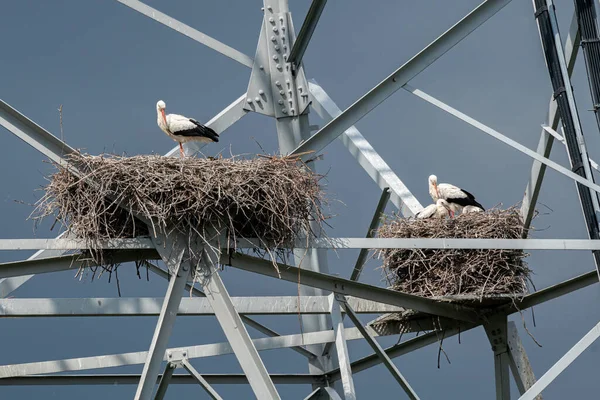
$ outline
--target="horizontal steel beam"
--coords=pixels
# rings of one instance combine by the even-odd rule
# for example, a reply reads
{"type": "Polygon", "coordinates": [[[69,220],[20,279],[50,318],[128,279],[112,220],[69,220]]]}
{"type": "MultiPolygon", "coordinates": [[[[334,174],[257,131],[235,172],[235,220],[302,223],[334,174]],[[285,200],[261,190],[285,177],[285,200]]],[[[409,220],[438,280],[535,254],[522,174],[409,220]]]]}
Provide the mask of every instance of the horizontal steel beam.
{"type": "MultiPolygon", "coordinates": [[[[148,351],[135,352],[55,360],[6,365],[0,366],[0,382],[6,378],[11,377],[78,371],[143,364],[147,358],[148,351]]],[[[266,338],[253,339],[254,346],[260,351],[334,342],[334,330],[327,331],[321,331],[266,338]]],[[[208,344],[167,349],[166,352],[176,353],[185,351],[189,359],[210,357],[224,355],[233,353],[231,345],[227,342],[208,344]]],[[[346,340],[355,340],[362,339],[360,332],[355,328],[345,329],[346,340]]]]}
{"type": "Polygon", "coordinates": [[[158,22],[206,46],[248,67],[252,67],[253,59],[237,50],[173,18],[137,0],[116,0],[121,3],[158,22]]]}
{"type": "Polygon", "coordinates": [[[236,268],[292,282],[314,287],[333,292],[406,308],[451,318],[473,322],[478,318],[477,313],[472,308],[437,301],[371,285],[361,283],[322,273],[285,265],[279,265],[279,274],[273,267],[271,262],[261,259],[236,253],[234,256],[224,255],[221,260],[222,264],[232,266],[236,268]]]}
{"type": "MultiPolygon", "coordinates": [[[[295,149],[291,154],[300,154],[310,151],[319,152],[347,129],[356,123],[386,99],[461,41],[510,2],[510,0],[486,0],[461,20],[445,32],[366,94],[295,149]]],[[[302,159],[307,159],[315,155],[305,154],[302,159]]]]}
{"type": "Polygon", "coordinates": [[[530,149],[510,138],[457,110],[436,98],[418,89],[405,85],[405,90],[458,118],[474,127],[538,161],[560,173],[580,183],[597,192],[600,192],[600,186],[589,180],[574,173],[570,170],[530,149]]]}
{"type": "MultiPolygon", "coordinates": [[[[0,318],[7,317],[79,317],[100,316],[109,317],[128,316],[155,316],[159,314],[163,298],[140,298],[24,298],[0,299],[0,318]]],[[[265,296],[263,297],[232,297],[233,304],[239,314],[248,315],[268,315],[329,314],[328,296],[265,296]]],[[[207,299],[202,297],[195,298],[182,298],[177,314],[181,316],[212,316],[214,312],[207,299]]],[[[357,313],[385,313],[402,311],[401,308],[368,300],[349,298],[349,303],[357,313]]]]}
{"type": "MultiPolygon", "coordinates": [[[[39,385],[43,386],[70,385],[137,385],[140,378],[140,374],[109,374],[87,375],[72,375],[59,375],[25,376],[0,379],[0,386],[32,386],[39,385]]],[[[271,374],[270,376],[274,383],[279,384],[325,384],[324,379],[321,375],[301,374],[271,374]]],[[[204,379],[209,383],[214,385],[225,384],[223,385],[236,384],[249,384],[246,376],[242,374],[203,374],[204,379]]],[[[171,377],[169,384],[197,384],[196,379],[190,375],[186,374],[176,374],[171,377]]],[[[158,376],[157,383],[158,383],[162,376],[158,376]]]]}
{"type": "MultiPolygon", "coordinates": [[[[389,248],[398,249],[511,249],[534,250],[600,250],[600,240],[580,239],[463,239],[441,238],[319,238],[308,242],[298,239],[293,248],[300,249],[308,248],[327,249],[385,249],[389,248]]],[[[40,249],[65,250],[86,249],[87,247],[83,240],[75,239],[0,239],[0,250],[35,250],[40,249]]],[[[134,238],[132,239],[113,239],[99,244],[98,248],[111,249],[148,250],[154,248],[150,239],[142,238],[134,238]]],[[[239,239],[236,245],[238,249],[264,248],[263,244],[258,239],[239,239]]],[[[222,248],[232,248],[231,242],[222,241],[222,248]]]]}

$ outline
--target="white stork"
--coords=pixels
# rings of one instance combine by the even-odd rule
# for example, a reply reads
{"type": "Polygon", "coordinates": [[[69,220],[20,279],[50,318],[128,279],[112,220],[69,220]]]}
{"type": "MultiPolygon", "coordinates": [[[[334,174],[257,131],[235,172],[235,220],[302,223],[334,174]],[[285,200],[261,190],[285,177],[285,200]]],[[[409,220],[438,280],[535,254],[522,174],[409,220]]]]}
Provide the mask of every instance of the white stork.
{"type": "Polygon", "coordinates": [[[465,190],[450,184],[444,183],[437,184],[437,177],[434,175],[429,175],[429,193],[433,200],[444,199],[450,204],[451,214],[453,217],[455,212],[460,211],[467,206],[471,206],[479,208],[483,211],[485,210],[483,206],[475,200],[475,197],[470,193],[465,190]]]}
{"type": "Polygon", "coordinates": [[[196,141],[208,143],[219,141],[219,135],[211,128],[203,125],[194,119],[175,114],[165,114],[166,105],[164,101],[160,100],[156,103],[157,115],[157,122],[160,129],[166,133],[171,138],[179,143],[181,158],[185,157],[185,155],[182,144],[189,141],[196,141]]]}
{"type": "Polygon", "coordinates": [[[435,204],[432,204],[426,207],[422,210],[416,214],[416,218],[420,219],[433,218],[443,219],[447,216],[451,215],[451,209],[449,204],[446,200],[442,199],[438,199],[435,204]]]}

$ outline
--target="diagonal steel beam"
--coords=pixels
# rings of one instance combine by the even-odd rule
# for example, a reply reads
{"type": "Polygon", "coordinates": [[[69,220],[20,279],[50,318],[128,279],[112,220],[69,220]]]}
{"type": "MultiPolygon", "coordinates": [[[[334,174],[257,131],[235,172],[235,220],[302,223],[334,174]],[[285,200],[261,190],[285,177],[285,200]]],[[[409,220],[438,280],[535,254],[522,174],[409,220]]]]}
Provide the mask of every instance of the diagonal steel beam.
{"type": "Polygon", "coordinates": [[[300,30],[288,57],[288,62],[291,63],[294,69],[301,64],[304,54],[316,27],[327,1],[328,0],[313,0],[300,30]]]}
{"type": "Polygon", "coordinates": [[[524,394],[518,400],[534,400],[537,395],[539,394],[561,373],[584,351],[596,340],[600,337],[600,323],[598,323],[560,359],[524,394]]]}
{"type": "Polygon", "coordinates": [[[56,163],[65,166],[64,156],[76,152],[74,149],[12,107],[7,103],[0,99],[0,124],[12,133],[43,154],[56,163]]]}
{"type": "Polygon", "coordinates": [[[236,253],[232,256],[226,254],[221,261],[224,265],[230,265],[236,268],[296,283],[299,277],[302,284],[315,287],[329,291],[407,308],[460,320],[473,321],[477,319],[476,312],[471,308],[437,301],[353,281],[322,273],[297,268],[287,265],[279,265],[280,277],[270,261],[236,253]]]}
{"type": "Polygon", "coordinates": [[[206,380],[191,364],[185,357],[181,362],[183,368],[187,370],[213,400],[222,400],[222,398],[206,380]]]}
{"type": "Polygon", "coordinates": [[[457,110],[436,98],[418,89],[405,85],[405,90],[458,118],[487,134],[542,163],[558,172],[595,191],[600,193],[600,186],[585,178],[574,173],[568,169],[553,161],[526,147],[512,139],[457,110]]]}
{"type": "Polygon", "coordinates": [[[594,270],[543,289],[537,291],[526,296],[515,304],[518,309],[526,309],[541,304],[577,290],[584,288],[593,284],[598,283],[598,275],[596,270],[594,270]]]}
{"type": "Polygon", "coordinates": [[[155,330],[135,396],[135,400],[149,400],[152,395],[160,369],[161,363],[164,357],[170,335],[175,322],[180,302],[184,292],[183,289],[190,273],[191,268],[190,264],[187,260],[183,261],[184,251],[183,246],[178,245],[177,247],[166,249],[158,244],[157,249],[163,258],[166,265],[174,271],[174,277],[170,280],[155,330]]]}
{"type": "MultiPolygon", "coordinates": [[[[249,326],[268,336],[273,337],[281,336],[280,334],[273,330],[244,315],[240,315],[241,319],[249,326]]],[[[170,275],[162,269],[148,262],[147,264],[151,271],[164,278],[168,280],[170,275]]],[[[291,349],[308,358],[316,357],[316,354],[300,346],[292,347],[291,349]]],[[[186,290],[191,290],[194,295],[201,297],[206,297],[205,293],[194,287],[188,283],[186,286],[186,290]]]]}
{"type": "MultiPolygon", "coordinates": [[[[458,22],[411,59],[395,71],[375,87],[327,124],[294,150],[290,154],[299,154],[309,151],[319,152],[347,129],[353,125],[426,68],[499,11],[511,1],[509,0],[486,0],[465,17],[458,22]]],[[[305,154],[302,159],[307,159],[315,155],[305,154]]]]}
{"type": "Polygon", "coordinates": [[[117,0],[122,4],[127,6],[140,13],[202,44],[240,63],[248,67],[252,67],[252,58],[197,30],[139,1],[135,0],[117,0]]]}
{"type": "MultiPolygon", "coordinates": [[[[3,379],[13,377],[89,370],[143,364],[147,358],[148,351],[134,352],[85,357],[4,365],[0,365],[0,386],[3,379]]],[[[321,344],[335,342],[333,330],[322,331],[288,335],[278,337],[254,339],[252,341],[257,350],[261,351],[287,348],[295,346],[321,344]]],[[[212,357],[233,354],[233,348],[229,342],[215,343],[166,349],[170,353],[186,352],[188,359],[212,357]]],[[[345,330],[346,340],[361,340],[362,336],[356,328],[349,328],[345,330]]],[[[166,355],[162,361],[170,361],[166,355]]]]}
{"type": "MultiPolygon", "coordinates": [[[[431,332],[416,337],[385,349],[385,353],[391,358],[395,358],[419,349],[439,341],[439,333],[431,332]]],[[[351,363],[352,371],[354,374],[370,368],[379,364],[382,362],[377,354],[372,354],[362,358],[351,363]]],[[[452,328],[445,330],[444,337],[449,338],[461,332],[465,332],[480,325],[477,324],[470,324],[459,328],[452,328]]],[[[328,379],[332,381],[339,380],[341,376],[339,368],[337,368],[327,372],[328,379]]]]}
{"type": "Polygon", "coordinates": [[[170,362],[167,362],[166,366],[162,375],[161,375],[156,394],[155,395],[154,400],[163,400],[168,388],[171,379],[176,368],[176,365],[170,362]]]}
{"type": "MultiPolygon", "coordinates": [[[[524,218],[524,226],[523,237],[527,236],[534,214],[537,201],[546,169],[546,165],[534,159],[529,180],[522,203],[521,212],[524,218]]],[[[564,46],[565,58],[567,61],[567,69],[570,77],[573,71],[579,50],[580,38],[576,14],[574,14],[572,20],[567,38],[564,46]]],[[[544,157],[549,158],[554,139],[545,129],[542,129],[540,138],[536,152],[544,157]]],[[[560,117],[558,113],[557,105],[552,96],[549,105],[547,120],[548,125],[554,130],[558,128],[560,117]]]]}
{"type": "MultiPolygon", "coordinates": [[[[84,267],[95,266],[90,260],[84,261],[80,260],[81,254],[67,255],[58,255],[53,257],[51,253],[63,253],[63,251],[53,250],[45,251],[45,258],[32,258],[28,260],[4,263],[0,263],[0,278],[24,277],[30,277],[36,274],[55,272],[69,270],[77,271],[79,268],[84,267]]],[[[116,263],[122,263],[145,259],[159,259],[158,253],[154,250],[124,250],[116,252],[112,256],[111,260],[116,263]]],[[[6,282],[11,281],[8,279],[2,282],[6,282]]],[[[0,294],[6,294],[5,291],[0,294]]],[[[1,298],[6,296],[0,295],[1,298]]]]}
{"type": "MultiPolygon", "coordinates": [[[[339,138],[359,164],[383,191],[387,187],[391,190],[391,201],[400,211],[405,216],[413,216],[424,207],[422,206],[406,186],[360,132],[355,126],[350,126],[339,138]]],[[[309,90],[311,94],[313,109],[326,121],[331,121],[332,118],[339,116],[342,112],[321,86],[320,87],[313,78],[309,83],[309,90]]]]}
{"type": "MultiPolygon", "coordinates": [[[[384,211],[388,201],[390,197],[390,192],[388,188],[387,188],[382,191],[382,193],[366,235],[367,238],[373,238],[383,216],[384,211]]],[[[350,280],[354,281],[358,281],[370,249],[361,249],[355,265],[351,275],[350,280]]]]}
{"type": "Polygon", "coordinates": [[[356,396],[350,363],[350,358],[346,342],[344,325],[341,310],[340,304],[338,300],[339,295],[331,294],[329,297],[332,323],[335,337],[335,344],[338,361],[341,373],[341,378],[344,396],[345,400],[356,400],[356,396]]]}
{"type": "Polygon", "coordinates": [[[218,321],[233,349],[239,363],[247,376],[253,391],[258,399],[280,399],[279,395],[243,323],[233,304],[224,284],[221,279],[218,270],[219,256],[220,250],[206,246],[202,252],[202,259],[204,266],[204,276],[200,278],[200,282],[209,301],[214,311],[218,321]]]}
{"type": "Polygon", "coordinates": [[[361,333],[367,342],[389,371],[403,389],[409,398],[413,400],[418,400],[419,398],[408,382],[400,372],[382,348],[362,324],[358,317],[352,308],[347,302],[344,296],[339,296],[341,305],[350,319],[361,333]]]}

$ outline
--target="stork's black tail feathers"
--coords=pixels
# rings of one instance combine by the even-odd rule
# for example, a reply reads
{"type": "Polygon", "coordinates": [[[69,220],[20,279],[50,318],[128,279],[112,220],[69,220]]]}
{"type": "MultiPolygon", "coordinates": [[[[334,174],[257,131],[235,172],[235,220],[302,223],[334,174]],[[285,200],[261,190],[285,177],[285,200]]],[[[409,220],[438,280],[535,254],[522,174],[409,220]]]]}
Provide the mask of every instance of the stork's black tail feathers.
{"type": "Polygon", "coordinates": [[[190,119],[196,126],[195,132],[198,133],[199,136],[203,136],[208,138],[215,142],[219,142],[219,136],[212,128],[205,126],[201,124],[197,121],[192,119],[190,119]]]}
{"type": "Polygon", "coordinates": [[[473,203],[474,203],[473,205],[479,208],[481,208],[484,212],[485,210],[485,209],[481,204],[476,201],[477,200],[472,199],[473,203]]]}

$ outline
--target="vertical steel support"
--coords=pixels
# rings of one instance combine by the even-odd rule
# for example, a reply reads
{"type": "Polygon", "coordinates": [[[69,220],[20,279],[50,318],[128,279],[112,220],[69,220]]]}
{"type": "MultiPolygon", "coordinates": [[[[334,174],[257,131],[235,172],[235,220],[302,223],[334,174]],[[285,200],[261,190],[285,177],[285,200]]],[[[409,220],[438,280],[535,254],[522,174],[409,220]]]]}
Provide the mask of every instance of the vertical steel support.
{"type": "Polygon", "coordinates": [[[202,376],[190,363],[187,358],[183,358],[181,362],[182,367],[188,371],[196,380],[213,400],[223,400],[222,398],[212,387],[202,376]]]}
{"type": "Polygon", "coordinates": [[[579,31],[581,34],[581,43],[584,55],[593,105],[598,127],[600,128],[600,36],[598,31],[596,10],[595,7],[595,0],[574,0],[575,6],[575,12],[578,19],[579,31]]]}
{"type": "MultiPolygon", "coordinates": [[[[533,218],[537,201],[547,166],[537,160],[534,160],[532,166],[529,180],[522,203],[521,212],[524,222],[524,229],[522,237],[526,238],[533,218]]],[[[578,29],[577,17],[574,13],[567,37],[565,41],[564,52],[567,63],[567,71],[570,78],[572,74],[579,50],[580,37],[578,29]]],[[[554,139],[546,129],[542,129],[540,138],[537,149],[537,152],[544,157],[549,158],[554,139]]],[[[560,119],[556,102],[552,96],[549,105],[549,109],[546,122],[549,127],[554,130],[558,129],[560,119]]]]}
{"type": "MultiPolygon", "coordinates": [[[[559,31],[554,6],[552,0],[532,0],[546,62],[563,127],[565,140],[573,172],[594,183],[594,177],[591,171],[590,163],[574,97],[559,31]]],[[[578,182],[576,184],[590,239],[600,239],[600,232],[597,218],[600,214],[600,208],[597,194],[578,182]]],[[[600,251],[593,251],[594,260],[600,277],[600,251]]]]}
{"type": "Polygon", "coordinates": [[[185,285],[190,272],[190,264],[186,261],[182,261],[185,249],[180,246],[168,250],[161,246],[162,242],[156,239],[157,249],[163,258],[173,275],[169,283],[157,324],[135,396],[135,400],[146,400],[151,398],[165,353],[170,335],[176,319],[177,313],[184,290],[185,285]]]}
{"type": "Polygon", "coordinates": [[[400,385],[411,400],[419,400],[419,397],[391,360],[384,350],[375,339],[362,324],[355,312],[347,302],[345,296],[341,295],[335,295],[344,310],[348,316],[380,359],[389,371],[400,385]]]}
{"type": "MultiPolygon", "coordinates": [[[[386,206],[390,198],[390,192],[389,188],[385,188],[382,193],[366,235],[366,238],[373,238],[375,235],[375,231],[378,228],[386,206]]],[[[366,248],[361,249],[354,268],[351,275],[350,280],[357,281],[359,278],[363,268],[365,262],[367,257],[370,250],[366,248]]]]}
{"type": "Polygon", "coordinates": [[[258,399],[281,399],[240,317],[235,308],[218,272],[218,262],[220,255],[220,250],[216,247],[205,246],[202,252],[203,271],[204,276],[200,277],[200,282],[203,287],[206,296],[212,307],[216,317],[228,340],[255,394],[258,399]]]}
{"type": "MultiPolygon", "coordinates": [[[[265,13],[247,93],[248,97],[244,107],[247,111],[252,111],[275,117],[280,154],[288,154],[302,142],[310,137],[310,132],[308,116],[309,91],[302,66],[297,69],[293,75],[288,56],[295,41],[295,34],[287,0],[263,0],[265,13]]],[[[322,249],[296,249],[294,253],[295,265],[303,269],[328,273],[326,251],[322,249]]],[[[335,367],[331,357],[324,353],[324,344],[307,346],[307,350],[321,356],[308,359],[309,373],[322,374],[335,367]]],[[[329,315],[302,315],[301,320],[304,332],[324,331],[331,328],[329,315]]],[[[319,296],[326,295],[323,290],[301,285],[300,296],[319,296]]],[[[313,223],[310,229],[319,236],[318,225],[313,223]]],[[[314,384],[313,389],[320,387],[314,384]]],[[[314,168],[313,164],[308,166],[314,168]]]]}
{"type": "MultiPolygon", "coordinates": [[[[508,341],[510,367],[520,394],[524,394],[536,381],[536,380],[527,355],[519,337],[515,323],[511,321],[508,325],[507,341],[508,341]]],[[[542,396],[538,395],[534,400],[542,400],[542,396]]]]}
{"type": "Polygon", "coordinates": [[[349,355],[344,333],[344,327],[340,305],[338,299],[340,295],[334,294],[329,295],[330,301],[330,309],[335,339],[335,343],[339,366],[340,366],[341,377],[344,395],[346,400],[355,400],[356,398],[349,355]]]}
{"type": "Polygon", "coordinates": [[[509,364],[509,357],[507,339],[507,319],[506,315],[493,317],[488,323],[484,325],[485,330],[492,347],[494,354],[495,380],[496,390],[496,400],[510,400],[510,387],[509,364]]]}
{"type": "Polygon", "coordinates": [[[174,372],[177,366],[170,362],[167,362],[167,364],[160,380],[154,400],[163,400],[168,388],[169,383],[174,372]]]}

